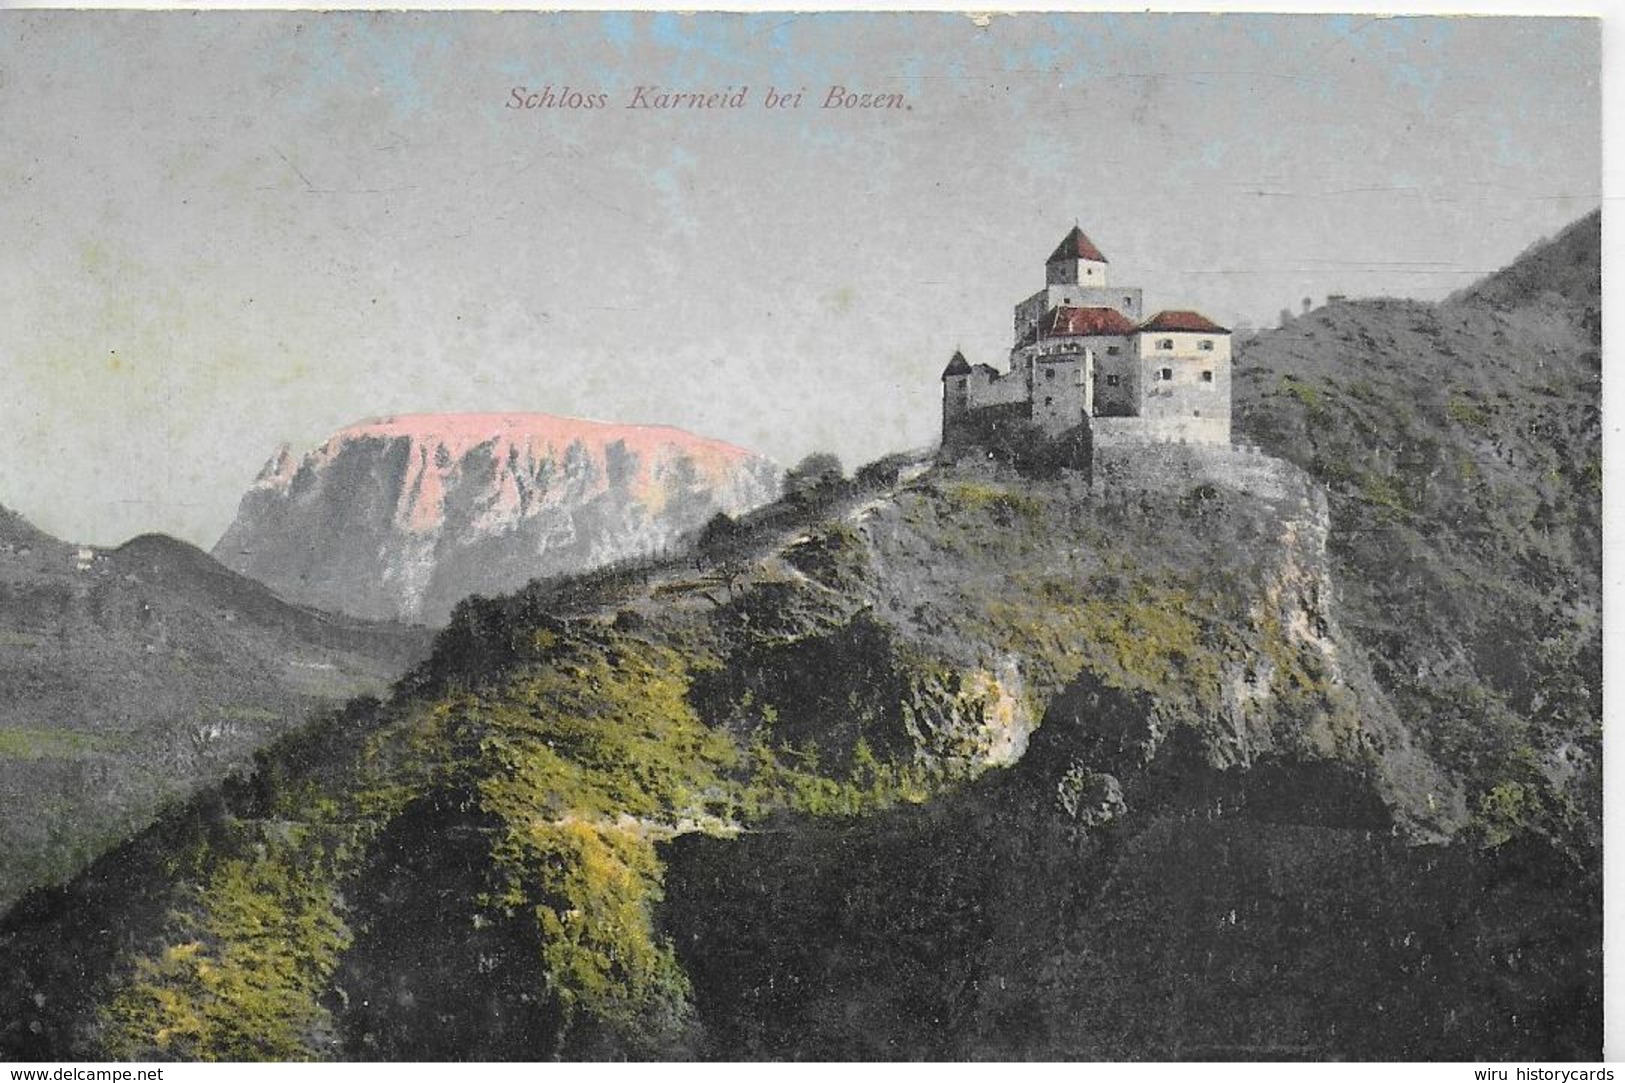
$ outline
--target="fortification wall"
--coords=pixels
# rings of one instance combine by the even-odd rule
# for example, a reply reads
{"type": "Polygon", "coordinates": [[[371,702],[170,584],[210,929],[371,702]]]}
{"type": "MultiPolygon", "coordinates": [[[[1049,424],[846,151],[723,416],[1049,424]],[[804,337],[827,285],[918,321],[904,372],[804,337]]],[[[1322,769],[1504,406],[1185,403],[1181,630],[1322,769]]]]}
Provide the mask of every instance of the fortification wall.
{"type": "Polygon", "coordinates": [[[969,406],[975,409],[1027,401],[1028,395],[1025,378],[1019,373],[1008,373],[996,378],[989,376],[984,368],[976,368],[968,378],[967,387],[969,406]]]}
{"type": "Polygon", "coordinates": [[[1095,442],[1106,446],[1152,444],[1195,444],[1229,446],[1230,424],[1228,417],[1097,417],[1092,419],[1095,442]]]}
{"type": "Polygon", "coordinates": [[[1272,500],[1299,498],[1313,486],[1307,476],[1295,465],[1268,455],[1256,447],[1244,446],[1133,442],[1103,442],[1097,418],[1093,454],[1092,486],[1095,492],[1140,490],[1180,493],[1203,483],[1235,490],[1272,500]]]}

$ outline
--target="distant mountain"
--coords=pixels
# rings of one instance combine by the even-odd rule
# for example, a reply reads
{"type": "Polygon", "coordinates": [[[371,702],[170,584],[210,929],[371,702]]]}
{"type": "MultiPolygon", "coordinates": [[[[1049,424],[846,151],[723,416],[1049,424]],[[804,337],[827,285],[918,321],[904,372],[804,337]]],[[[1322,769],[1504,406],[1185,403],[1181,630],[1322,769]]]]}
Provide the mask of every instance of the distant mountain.
{"type": "Polygon", "coordinates": [[[364,693],[378,693],[428,649],[427,631],[326,615],[283,602],[261,585],[230,571],[196,548],[168,537],[149,534],[112,550],[72,546],[44,534],[15,513],[0,508],[0,909],[28,886],[65,878],[109,845],[144,827],[159,807],[218,779],[272,737],[301,723],[314,707],[364,693]]]}
{"type": "Polygon", "coordinates": [[[1531,246],[1514,263],[1489,275],[1448,299],[1449,303],[1472,302],[1506,310],[1525,309],[1541,304],[1579,312],[1583,324],[1586,313],[1599,314],[1601,307],[1601,226],[1599,210],[1577,220],[1554,237],[1531,246]]]}
{"type": "Polygon", "coordinates": [[[491,594],[512,590],[536,577],[578,571],[658,551],[720,511],[735,513],[773,499],[779,471],[770,461],[731,445],[666,427],[609,424],[540,414],[451,414],[389,417],[348,427],[296,462],[286,445],[272,457],[241,503],[238,517],[212,551],[225,565],[268,584],[291,600],[366,617],[444,623],[457,601],[472,593],[491,594]]]}

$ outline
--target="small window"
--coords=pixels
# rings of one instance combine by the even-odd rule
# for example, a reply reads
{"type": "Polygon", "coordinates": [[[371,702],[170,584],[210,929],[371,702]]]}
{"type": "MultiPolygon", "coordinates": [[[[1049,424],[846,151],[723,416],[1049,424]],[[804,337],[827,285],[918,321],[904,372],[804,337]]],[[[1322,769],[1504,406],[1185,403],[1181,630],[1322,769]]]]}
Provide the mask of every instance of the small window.
{"type": "Polygon", "coordinates": [[[1053,402],[1053,397],[1046,397],[1044,400],[1044,406],[1051,406],[1053,402]]]}
{"type": "Polygon", "coordinates": [[[1214,379],[1214,374],[1212,370],[1203,370],[1201,378],[1204,383],[1212,383],[1214,379]]]}
{"type": "Polygon", "coordinates": [[[1193,411],[1193,416],[1197,418],[1201,418],[1201,412],[1199,409],[1193,411]]]}
{"type": "Polygon", "coordinates": [[[1053,379],[1056,371],[1052,368],[1046,368],[1045,373],[1045,379],[1053,379]]]}
{"type": "Polygon", "coordinates": [[[1170,350],[1174,348],[1174,343],[1172,339],[1162,339],[1157,342],[1157,349],[1170,350]]]}
{"type": "Polygon", "coordinates": [[[1120,354],[1120,346],[1107,346],[1107,352],[1108,356],[1116,356],[1120,354]]]}
{"type": "Polygon", "coordinates": [[[1106,376],[1106,384],[1110,387],[1115,387],[1119,385],[1119,376],[1114,374],[1106,376]]]}
{"type": "Polygon", "coordinates": [[[1124,296],[1124,304],[1126,308],[1133,308],[1133,301],[1132,296],[1124,296]]]}
{"type": "Polygon", "coordinates": [[[1085,272],[1087,276],[1092,276],[1092,268],[1087,268],[1085,272]]]}
{"type": "Polygon", "coordinates": [[[1201,340],[1199,343],[1199,349],[1205,351],[1210,351],[1214,349],[1214,344],[1212,340],[1201,340]]]}
{"type": "Polygon", "coordinates": [[[1160,370],[1160,378],[1165,381],[1171,381],[1173,376],[1173,369],[1165,367],[1160,370]]]}

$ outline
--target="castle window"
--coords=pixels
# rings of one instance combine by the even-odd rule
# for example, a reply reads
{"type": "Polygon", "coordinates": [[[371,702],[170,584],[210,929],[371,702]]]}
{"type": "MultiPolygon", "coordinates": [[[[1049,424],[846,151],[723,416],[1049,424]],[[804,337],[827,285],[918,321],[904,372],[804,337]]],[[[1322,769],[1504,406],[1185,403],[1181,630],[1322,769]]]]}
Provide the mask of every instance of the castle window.
{"type": "Polygon", "coordinates": [[[1197,418],[1201,418],[1201,413],[1199,409],[1193,411],[1193,416],[1197,418]]]}
{"type": "Polygon", "coordinates": [[[1124,303],[1125,307],[1129,308],[1133,308],[1133,301],[1132,296],[1124,296],[1124,303]]]}
{"type": "Polygon", "coordinates": [[[1199,349],[1205,351],[1210,351],[1214,349],[1214,344],[1212,340],[1201,340],[1199,343],[1199,349]]]}
{"type": "Polygon", "coordinates": [[[1202,381],[1206,383],[1212,383],[1214,378],[1213,370],[1204,370],[1202,373],[1202,381]]]}
{"type": "Polygon", "coordinates": [[[1107,354],[1110,356],[1117,356],[1120,352],[1120,346],[1107,346],[1107,354]]]}
{"type": "Polygon", "coordinates": [[[1173,349],[1174,345],[1174,341],[1171,339],[1160,339],[1156,344],[1158,349],[1167,350],[1173,349]]]}
{"type": "Polygon", "coordinates": [[[1111,374],[1106,377],[1107,386],[1114,387],[1119,386],[1119,376],[1115,374],[1111,374]]]}
{"type": "Polygon", "coordinates": [[[1053,403],[1053,397],[1046,397],[1044,400],[1044,406],[1051,406],[1053,403]]]}
{"type": "Polygon", "coordinates": [[[1046,368],[1045,373],[1045,379],[1053,379],[1055,374],[1054,368],[1046,368]]]}
{"type": "Polygon", "coordinates": [[[1160,370],[1160,378],[1165,381],[1171,381],[1173,377],[1173,369],[1165,367],[1160,370]]]}

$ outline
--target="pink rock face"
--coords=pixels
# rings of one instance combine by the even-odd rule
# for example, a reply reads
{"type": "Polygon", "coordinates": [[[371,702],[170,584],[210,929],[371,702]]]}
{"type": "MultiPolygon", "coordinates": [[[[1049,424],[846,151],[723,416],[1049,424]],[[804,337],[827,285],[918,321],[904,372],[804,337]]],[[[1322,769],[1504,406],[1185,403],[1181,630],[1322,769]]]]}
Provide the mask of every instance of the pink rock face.
{"type": "Polygon", "coordinates": [[[735,514],[775,497],[778,471],[772,463],[743,449],[665,426],[620,425],[541,414],[419,414],[381,418],[346,427],[296,463],[286,446],[273,455],[242,502],[237,519],[214,550],[223,563],[267,583],[290,599],[365,616],[438,622],[465,594],[511,591],[535,576],[571,572],[664,548],[720,510],[735,514]]]}

